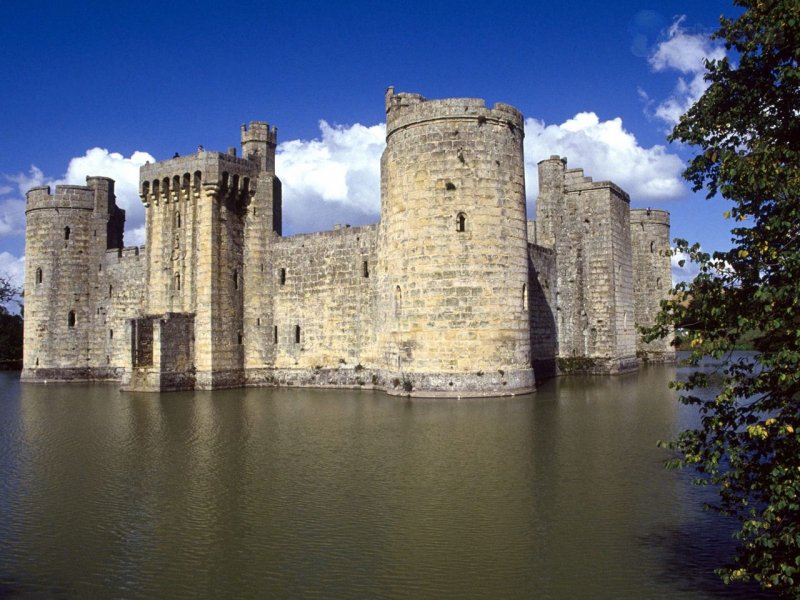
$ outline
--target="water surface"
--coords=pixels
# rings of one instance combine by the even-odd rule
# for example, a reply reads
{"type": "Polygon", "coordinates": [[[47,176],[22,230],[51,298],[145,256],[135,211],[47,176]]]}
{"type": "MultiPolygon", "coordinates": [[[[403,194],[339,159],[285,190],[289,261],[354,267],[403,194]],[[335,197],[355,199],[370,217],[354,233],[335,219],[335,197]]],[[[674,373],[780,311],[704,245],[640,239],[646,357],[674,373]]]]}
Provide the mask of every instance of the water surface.
{"type": "Polygon", "coordinates": [[[731,551],[730,526],[700,507],[708,493],[690,486],[690,474],[663,470],[667,453],[655,444],[694,422],[694,414],[677,403],[666,382],[675,377],[675,367],[651,367],[638,374],[614,377],[564,378],[545,384],[536,394],[510,399],[407,401],[377,392],[255,389],[153,395],[121,393],[112,385],[20,385],[14,373],[0,373],[0,597],[71,598],[75,597],[574,598],[676,598],[755,597],[753,588],[725,588],[711,571],[731,551]]]}

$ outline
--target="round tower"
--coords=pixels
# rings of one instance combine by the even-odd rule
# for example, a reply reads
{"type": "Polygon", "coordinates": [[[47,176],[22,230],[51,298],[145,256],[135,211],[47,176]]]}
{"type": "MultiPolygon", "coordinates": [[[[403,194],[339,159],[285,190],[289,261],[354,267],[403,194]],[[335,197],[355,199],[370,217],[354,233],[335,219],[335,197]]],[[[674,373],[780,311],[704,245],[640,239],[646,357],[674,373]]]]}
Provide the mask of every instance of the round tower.
{"type": "Polygon", "coordinates": [[[52,196],[48,186],[32,188],[26,195],[25,318],[22,380],[68,379],[80,376],[90,365],[90,350],[89,345],[93,319],[93,307],[90,301],[90,274],[97,270],[97,265],[90,265],[97,235],[105,239],[106,231],[99,231],[94,218],[95,189],[83,186],[59,185],[52,196]]]}
{"type": "Polygon", "coordinates": [[[479,99],[428,100],[417,94],[395,94],[391,87],[386,93],[387,145],[382,157],[381,197],[382,205],[378,242],[376,340],[376,362],[383,368],[389,393],[435,396],[506,395],[533,391],[534,379],[531,367],[528,303],[528,254],[523,153],[523,119],[520,111],[500,102],[490,109],[479,99]]]}
{"type": "MultiPolygon", "coordinates": [[[[670,216],[667,211],[652,209],[632,209],[630,213],[633,262],[635,321],[636,325],[642,327],[649,326],[655,323],[656,316],[660,310],[660,302],[668,297],[672,285],[670,249],[670,216]]],[[[675,360],[675,351],[670,345],[669,337],[645,344],[641,339],[641,335],[637,335],[637,355],[644,360],[652,362],[670,362],[675,360]]]]}

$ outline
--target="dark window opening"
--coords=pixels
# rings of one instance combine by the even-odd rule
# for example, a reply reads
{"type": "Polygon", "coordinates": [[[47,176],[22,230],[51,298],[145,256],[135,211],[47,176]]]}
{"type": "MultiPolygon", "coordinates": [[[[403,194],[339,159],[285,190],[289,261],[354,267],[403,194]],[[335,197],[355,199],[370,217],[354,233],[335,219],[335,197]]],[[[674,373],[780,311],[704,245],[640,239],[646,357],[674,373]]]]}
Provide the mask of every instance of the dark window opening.
{"type": "Polygon", "coordinates": [[[240,331],[237,335],[237,341],[239,345],[242,345],[243,341],[243,336],[241,332],[240,331]]]}
{"type": "Polygon", "coordinates": [[[74,311],[69,311],[68,316],[68,327],[72,328],[75,327],[76,323],[76,316],[74,311]]]}
{"type": "Polygon", "coordinates": [[[108,294],[109,298],[112,297],[113,291],[113,285],[109,285],[108,288],[108,294]]]}
{"type": "Polygon", "coordinates": [[[278,342],[278,327],[276,324],[273,329],[273,341],[276,345],[278,342]]]}
{"type": "Polygon", "coordinates": [[[650,244],[650,252],[653,253],[654,253],[654,241],[651,241],[650,244]]]}
{"type": "Polygon", "coordinates": [[[466,217],[464,213],[459,213],[457,216],[457,232],[465,232],[466,222],[466,217]]]}
{"type": "Polygon", "coordinates": [[[363,277],[368,279],[369,275],[369,270],[368,261],[364,260],[366,261],[363,261],[363,277]]]}
{"type": "Polygon", "coordinates": [[[176,212],[175,215],[175,227],[177,228],[181,228],[181,214],[178,212],[176,212]]]}
{"type": "Polygon", "coordinates": [[[43,281],[43,276],[42,269],[37,267],[35,279],[37,285],[42,283],[43,281]]]}
{"type": "Polygon", "coordinates": [[[181,279],[180,274],[176,274],[175,277],[175,288],[176,292],[181,290],[181,279]]]}
{"type": "Polygon", "coordinates": [[[451,191],[457,190],[455,184],[451,182],[447,182],[445,185],[446,190],[451,191]]]}
{"type": "Polygon", "coordinates": [[[109,339],[113,339],[114,334],[113,329],[110,329],[109,332],[109,339]]]}
{"type": "Polygon", "coordinates": [[[261,319],[259,318],[257,318],[257,326],[259,326],[260,328],[261,323],[261,319]]]}
{"type": "Polygon", "coordinates": [[[286,270],[285,268],[281,268],[279,272],[279,275],[280,285],[284,285],[286,282],[286,270]]]}
{"type": "Polygon", "coordinates": [[[239,275],[238,270],[234,269],[233,277],[234,289],[239,289],[239,275]]]}
{"type": "Polygon", "coordinates": [[[295,327],[295,343],[300,343],[300,327],[301,326],[297,325],[295,327]]]}
{"type": "Polygon", "coordinates": [[[69,240],[71,231],[69,226],[68,226],[64,228],[64,238],[65,240],[69,240]]]}

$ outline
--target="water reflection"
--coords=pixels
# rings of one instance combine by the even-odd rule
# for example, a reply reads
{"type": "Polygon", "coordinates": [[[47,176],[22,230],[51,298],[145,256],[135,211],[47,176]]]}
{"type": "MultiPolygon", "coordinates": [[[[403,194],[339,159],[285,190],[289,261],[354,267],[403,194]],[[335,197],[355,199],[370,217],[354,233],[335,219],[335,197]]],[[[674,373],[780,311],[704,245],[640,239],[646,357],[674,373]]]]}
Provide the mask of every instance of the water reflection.
{"type": "Polygon", "coordinates": [[[728,530],[699,510],[698,491],[690,488],[686,474],[665,472],[656,440],[670,438],[688,417],[666,386],[675,369],[655,366],[635,376],[561,379],[548,383],[535,395],[504,400],[406,401],[371,392],[259,389],[155,395],[120,394],[113,386],[20,386],[12,376],[3,375],[0,403],[0,596],[249,597],[390,597],[707,598],[726,592],[708,571],[728,548],[728,530]]]}

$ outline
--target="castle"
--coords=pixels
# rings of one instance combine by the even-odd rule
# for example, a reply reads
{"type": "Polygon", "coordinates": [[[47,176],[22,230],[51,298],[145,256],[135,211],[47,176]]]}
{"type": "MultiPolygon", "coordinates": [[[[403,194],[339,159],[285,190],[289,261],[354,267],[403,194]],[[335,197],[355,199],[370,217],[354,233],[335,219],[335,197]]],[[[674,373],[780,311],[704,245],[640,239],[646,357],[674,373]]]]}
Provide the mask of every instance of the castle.
{"type": "Polygon", "coordinates": [[[650,324],[670,287],[669,214],[659,210],[631,210],[628,194],[611,182],[596,182],[555,155],[540,162],[536,221],[527,221],[523,153],[523,116],[503,102],[489,108],[479,99],[430,100],[389,88],[386,94],[386,147],[381,160],[381,208],[379,224],[285,237],[281,236],[281,184],[275,172],[276,129],[260,121],[241,128],[241,154],[203,151],[141,167],[139,192],[146,211],[146,247],[123,247],[124,211],[116,206],[113,179],[88,176],[86,186],[35,187],[26,193],[24,381],[114,380],[127,390],[158,391],[277,385],[378,388],[393,394],[460,397],[522,394],[535,390],[536,382],[561,372],[617,373],[635,369],[642,360],[667,361],[675,357],[666,340],[643,344],[635,326],[650,324]]]}

